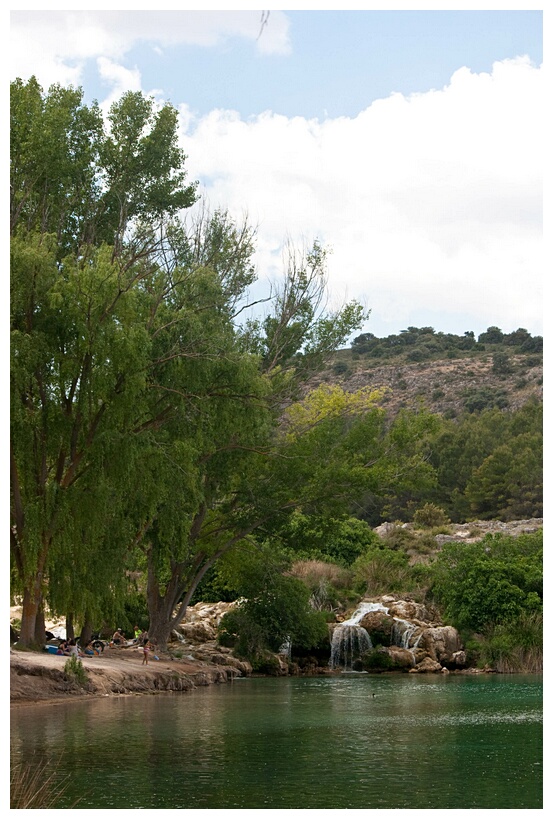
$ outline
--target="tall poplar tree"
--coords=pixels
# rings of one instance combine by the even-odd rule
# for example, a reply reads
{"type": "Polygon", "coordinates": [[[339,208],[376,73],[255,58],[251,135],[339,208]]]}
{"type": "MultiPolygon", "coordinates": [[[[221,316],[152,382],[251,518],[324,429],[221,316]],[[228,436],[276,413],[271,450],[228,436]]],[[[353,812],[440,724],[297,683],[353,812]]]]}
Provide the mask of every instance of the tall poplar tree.
{"type": "Polygon", "coordinates": [[[34,78],[26,84],[18,80],[11,85],[10,215],[11,219],[11,551],[15,587],[23,597],[23,611],[20,643],[28,646],[41,639],[41,612],[53,550],[72,551],[77,564],[80,545],[73,541],[75,510],[83,507],[83,492],[98,499],[104,492],[116,504],[126,473],[135,467],[137,422],[145,430],[171,410],[152,401],[147,385],[153,347],[152,319],[172,283],[160,273],[159,255],[167,219],[195,201],[195,185],[185,186],[184,156],[177,146],[176,112],[168,105],[155,112],[152,101],[130,93],[111,109],[109,133],[96,106],[84,106],[81,91],[54,86],[45,95],[34,78]]]}

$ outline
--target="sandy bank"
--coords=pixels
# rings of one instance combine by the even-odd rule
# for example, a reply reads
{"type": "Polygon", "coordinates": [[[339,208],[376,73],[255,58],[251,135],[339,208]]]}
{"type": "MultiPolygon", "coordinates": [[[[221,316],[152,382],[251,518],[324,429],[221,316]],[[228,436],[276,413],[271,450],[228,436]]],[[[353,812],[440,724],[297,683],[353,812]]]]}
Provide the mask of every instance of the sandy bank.
{"type": "Polygon", "coordinates": [[[87,676],[87,682],[82,685],[63,672],[67,657],[41,652],[20,651],[10,648],[10,703],[15,706],[55,700],[112,695],[151,694],[169,691],[188,691],[199,686],[228,682],[241,674],[235,667],[185,659],[180,660],[160,653],[158,662],[152,658],[147,666],[142,665],[142,654],[137,647],[107,649],[102,656],[82,657],[82,664],[87,676]]]}

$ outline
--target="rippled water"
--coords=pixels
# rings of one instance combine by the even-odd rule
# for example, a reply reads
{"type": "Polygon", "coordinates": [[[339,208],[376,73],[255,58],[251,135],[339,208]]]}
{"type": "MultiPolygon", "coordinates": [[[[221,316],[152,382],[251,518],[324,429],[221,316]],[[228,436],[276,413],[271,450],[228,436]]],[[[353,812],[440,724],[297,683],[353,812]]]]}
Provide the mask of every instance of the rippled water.
{"type": "Polygon", "coordinates": [[[78,808],[342,808],[464,809],[469,808],[542,808],[542,679],[537,676],[490,675],[434,677],[345,674],[335,678],[245,679],[184,694],[115,698],[18,709],[12,713],[12,759],[55,760],[60,778],[70,774],[70,783],[63,806],[69,807],[79,795],[78,808]]]}

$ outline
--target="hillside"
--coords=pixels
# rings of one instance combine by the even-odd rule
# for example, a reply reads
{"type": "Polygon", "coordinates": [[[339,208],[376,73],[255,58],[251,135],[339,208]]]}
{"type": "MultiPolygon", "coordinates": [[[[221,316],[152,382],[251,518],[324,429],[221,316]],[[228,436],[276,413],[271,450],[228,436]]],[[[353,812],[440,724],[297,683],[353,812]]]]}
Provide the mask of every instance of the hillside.
{"type": "Polygon", "coordinates": [[[456,417],[465,411],[471,412],[494,406],[507,409],[518,409],[530,399],[543,400],[543,358],[541,354],[507,353],[501,352],[499,360],[497,351],[480,350],[457,354],[453,359],[449,354],[418,362],[409,361],[404,352],[383,360],[356,353],[354,349],[343,349],[336,353],[329,367],[318,376],[309,386],[315,386],[323,382],[335,383],[350,391],[366,386],[387,388],[381,403],[395,414],[400,408],[415,408],[422,403],[430,410],[450,418],[456,417]]]}

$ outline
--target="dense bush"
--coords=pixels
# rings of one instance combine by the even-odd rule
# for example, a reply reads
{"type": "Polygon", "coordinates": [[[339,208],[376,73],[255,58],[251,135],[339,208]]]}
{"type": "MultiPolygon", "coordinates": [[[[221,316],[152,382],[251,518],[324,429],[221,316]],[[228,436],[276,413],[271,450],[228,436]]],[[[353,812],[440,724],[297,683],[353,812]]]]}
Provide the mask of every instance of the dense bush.
{"type": "Polygon", "coordinates": [[[482,412],[483,410],[497,407],[501,409],[508,406],[508,401],[505,390],[498,389],[488,386],[464,391],[464,406],[467,412],[472,413],[482,412]]]}
{"type": "Polygon", "coordinates": [[[488,535],[481,541],[473,544],[455,543],[445,544],[433,567],[434,581],[432,585],[432,591],[436,599],[443,607],[446,617],[457,628],[483,633],[500,625],[505,625],[522,616],[541,612],[543,575],[542,564],[542,530],[534,534],[512,537],[505,535],[488,535]]]}
{"type": "Polygon", "coordinates": [[[517,672],[538,673],[543,671],[543,616],[541,612],[523,612],[516,618],[508,622],[497,625],[484,636],[481,642],[479,655],[481,664],[490,666],[503,673],[513,673],[517,672]]]}
{"type": "Polygon", "coordinates": [[[431,327],[409,327],[398,334],[393,334],[383,338],[377,338],[373,333],[364,333],[354,338],[351,346],[353,354],[376,358],[402,355],[409,360],[424,360],[431,356],[441,356],[454,357],[467,351],[483,351],[492,346],[497,351],[504,347],[512,352],[528,353],[533,352],[541,352],[543,348],[543,338],[539,336],[532,337],[523,327],[511,333],[504,334],[500,328],[491,326],[476,339],[473,331],[467,331],[461,336],[450,333],[437,332],[431,327]]]}
{"type": "Polygon", "coordinates": [[[432,503],[427,503],[415,511],[413,518],[413,522],[417,528],[433,528],[447,526],[450,522],[449,518],[444,510],[432,503]]]}
{"type": "Polygon", "coordinates": [[[286,576],[275,566],[261,564],[251,569],[242,586],[246,599],[237,607],[223,616],[219,625],[219,640],[223,645],[233,646],[236,654],[252,660],[261,658],[267,650],[277,652],[287,641],[298,649],[308,649],[316,646],[329,637],[325,615],[311,607],[309,589],[296,577],[286,576]]]}
{"type": "Polygon", "coordinates": [[[393,660],[388,653],[377,648],[364,652],[360,659],[362,670],[371,672],[382,671],[388,671],[393,669],[395,664],[393,660]]]}
{"type": "Polygon", "coordinates": [[[64,668],[64,672],[67,678],[71,681],[73,681],[81,685],[85,685],[88,681],[88,677],[80,659],[75,656],[71,656],[65,663],[64,668]]]}
{"type": "Polygon", "coordinates": [[[344,567],[350,566],[356,558],[363,554],[368,546],[376,544],[379,538],[366,522],[355,517],[341,518],[325,518],[307,515],[296,510],[290,517],[289,522],[280,534],[290,554],[297,558],[313,559],[335,563],[344,567]]]}

